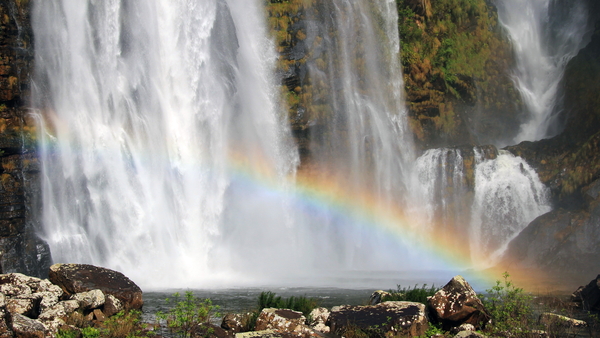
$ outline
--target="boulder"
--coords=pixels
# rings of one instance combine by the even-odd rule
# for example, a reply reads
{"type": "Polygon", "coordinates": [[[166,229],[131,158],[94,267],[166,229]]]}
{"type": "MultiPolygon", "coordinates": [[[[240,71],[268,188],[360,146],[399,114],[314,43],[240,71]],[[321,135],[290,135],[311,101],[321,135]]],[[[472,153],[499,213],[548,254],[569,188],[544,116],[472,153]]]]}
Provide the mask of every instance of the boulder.
{"type": "Polygon", "coordinates": [[[539,318],[540,324],[547,328],[550,328],[553,332],[560,328],[568,329],[573,328],[587,328],[588,326],[587,322],[552,313],[542,313],[539,318]]]}
{"type": "Polygon", "coordinates": [[[224,316],[221,324],[221,328],[235,333],[242,332],[244,327],[243,322],[243,316],[240,314],[229,313],[224,316]]]}
{"type": "Polygon", "coordinates": [[[319,307],[321,308],[316,308],[312,310],[309,316],[311,320],[310,325],[313,330],[323,333],[330,333],[330,327],[326,325],[330,314],[329,310],[325,308],[319,307]]]}
{"type": "Polygon", "coordinates": [[[64,292],[68,295],[99,289],[105,294],[110,294],[120,300],[126,309],[141,309],[143,305],[142,292],[140,288],[132,281],[121,273],[116,271],[91,265],[83,264],[53,264],[49,270],[49,280],[53,283],[61,287],[64,292]]]}
{"type": "Polygon", "coordinates": [[[14,337],[13,333],[9,328],[7,322],[7,314],[5,310],[0,308],[0,338],[9,337],[14,337]]]}
{"type": "Polygon", "coordinates": [[[235,338],[282,338],[285,336],[284,335],[273,330],[263,330],[259,331],[254,331],[250,332],[238,333],[235,334],[235,338]]]}
{"type": "Polygon", "coordinates": [[[65,317],[79,308],[80,306],[79,302],[75,300],[69,300],[67,301],[62,301],[47,309],[38,316],[39,320],[52,320],[56,318],[61,318],[65,317]]]}
{"type": "Polygon", "coordinates": [[[39,321],[32,319],[17,313],[12,313],[14,314],[10,314],[11,318],[12,330],[17,338],[44,338],[46,329],[44,325],[39,321]]]}
{"type": "Polygon", "coordinates": [[[489,322],[491,318],[473,289],[461,276],[456,276],[440,290],[428,299],[428,306],[433,320],[442,324],[444,330],[449,330],[454,327],[464,324],[472,324],[477,329],[483,328],[489,322]]]}
{"type": "Polygon", "coordinates": [[[375,305],[381,303],[383,298],[390,295],[391,294],[387,292],[382,290],[376,290],[378,291],[374,291],[370,297],[369,304],[370,305],[375,305]]]}
{"type": "Polygon", "coordinates": [[[124,309],[122,302],[112,295],[108,294],[110,295],[106,295],[103,310],[104,314],[109,317],[112,316],[116,314],[124,309]]]}
{"type": "Polygon", "coordinates": [[[266,308],[261,311],[256,322],[256,330],[259,331],[271,329],[282,333],[290,334],[294,336],[302,336],[309,335],[312,330],[305,325],[306,319],[301,312],[299,312],[287,309],[266,308]]]}
{"type": "Polygon", "coordinates": [[[469,330],[465,330],[467,331],[461,331],[457,333],[454,337],[455,338],[484,338],[488,337],[484,335],[475,331],[469,330]]]}
{"type": "Polygon", "coordinates": [[[95,289],[87,292],[83,292],[75,294],[76,295],[71,296],[71,299],[76,300],[80,303],[80,308],[84,310],[92,309],[96,309],[105,304],[105,296],[103,292],[99,289],[95,289]]]}
{"type": "Polygon", "coordinates": [[[581,286],[575,291],[571,297],[572,301],[576,302],[581,304],[582,309],[588,311],[600,311],[600,274],[597,277],[585,286],[581,286]]]}
{"type": "Polygon", "coordinates": [[[15,314],[19,314],[29,316],[34,316],[35,302],[33,299],[19,299],[13,298],[6,301],[6,310],[10,313],[15,314]]]}
{"type": "Polygon", "coordinates": [[[367,334],[371,336],[410,336],[414,337],[423,335],[428,328],[428,321],[425,312],[425,305],[413,302],[393,301],[389,301],[380,304],[367,306],[350,306],[346,305],[332,308],[327,323],[333,333],[337,335],[343,335],[349,329],[359,329],[367,334]]]}

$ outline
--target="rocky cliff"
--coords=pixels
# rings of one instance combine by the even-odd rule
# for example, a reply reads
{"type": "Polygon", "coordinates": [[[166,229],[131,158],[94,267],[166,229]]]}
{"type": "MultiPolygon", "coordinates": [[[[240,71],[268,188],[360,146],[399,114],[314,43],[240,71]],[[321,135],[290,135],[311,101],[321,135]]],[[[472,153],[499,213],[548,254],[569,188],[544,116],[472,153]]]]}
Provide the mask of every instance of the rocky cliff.
{"type": "Polygon", "coordinates": [[[48,246],[35,235],[40,207],[41,193],[39,179],[39,165],[35,150],[35,127],[28,108],[30,78],[33,62],[33,40],[29,18],[29,0],[0,0],[0,175],[0,250],[2,254],[0,264],[4,272],[19,272],[37,276],[44,276],[50,264],[50,254],[48,246]]]}
{"type": "MultiPolygon", "coordinates": [[[[580,272],[600,271],[600,246],[600,153],[600,64],[600,22],[597,22],[590,42],[568,65],[564,76],[565,114],[566,122],[564,132],[553,138],[536,142],[526,142],[506,148],[515,154],[523,157],[537,170],[541,178],[551,189],[555,206],[555,210],[536,219],[510,244],[506,260],[509,265],[532,267],[538,267],[575,278],[580,272]]],[[[600,13],[600,5],[592,3],[594,9],[590,13],[600,13]]]]}

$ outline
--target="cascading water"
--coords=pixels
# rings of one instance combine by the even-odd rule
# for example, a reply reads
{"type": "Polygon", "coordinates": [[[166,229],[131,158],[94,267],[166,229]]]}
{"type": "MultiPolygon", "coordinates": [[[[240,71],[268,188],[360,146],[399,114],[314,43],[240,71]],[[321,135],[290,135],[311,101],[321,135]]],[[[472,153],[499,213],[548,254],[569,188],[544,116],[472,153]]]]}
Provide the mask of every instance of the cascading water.
{"type": "Polygon", "coordinates": [[[405,196],[409,173],[408,163],[414,160],[412,137],[407,129],[406,108],[404,104],[397,26],[398,19],[395,2],[387,0],[369,1],[336,0],[318,5],[309,15],[309,35],[318,34],[323,38],[314,48],[313,57],[318,59],[309,69],[314,107],[320,107],[325,114],[318,114],[313,122],[320,127],[318,133],[323,136],[313,139],[314,155],[322,170],[338,172],[338,176],[344,177],[344,183],[359,189],[367,189],[383,201],[400,202],[405,196]]]}
{"type": "MultiPolygon", "coordinates": [[[[74,1],[36,1],[32,16],[36,42],[36,66],[35,95],[46,121],[42,144],[45,236],[56,262],[82,262],[103,265],[124,271],[146,284],[175,286],[209,280],[220,271],[213,266],[221,260],[212,258],[214,246],[223,235],[221,224],[229,209],[232,192],[238,185],[234,179],[237,166],[259,167],[268,172],[276,185],[293,175],[298,159],[284,121],[278,116],[276,96],[271,77],[275,54],[264,27],[261,8],[253,1],[120,1],[74,1]]],[[[269,201],[269,210],[285,209],[285,200],[269,201]]],[[[263,245],[258,242],[246,249],[250,251],[263,245]]]]}
{"type": "Polygon", "coordinates": [[[511,240],[518,235],[525,226],[538,216],[550,211],[549,196],[549,191],[540,181],[536,172],[521,158],[513,155],[506,151],[500,150],[497,158],[485,160],[480,151],[475,147],[475,188],[474,201],[471,213],[470,238],[472,260],[478,268],[485,268],[492,266],[503,253],[511,240]]]}
{"type": "MultiPolygon", "coordinates": [[[[365,195],[364,202],[376,201],[378,211],[404,209],[401,220],[409,219],[406,238],[390,240],[385,232],[372,232],[351,216],[303,201],[301,188],[294,179],[299,158],[278,104],[272,73],[276,56],[263,24],[260,2],[227,0],[199,1],[172,0],[38,1],[32,13],[36,44],[35,104],[41,110],[44,207],[44,238],[48,241],[55,261],[92,263],[118,269],[148,287],[204,286],[275,282],[278,277],[310,276],[325,271],[332,275],[346,270],[425,269],[437,266],[420,252],[411,252],[409,234],[418,228],[425,237],[441,229],[423,227],[419,214],[425,213],[429,222],[452,218],[454,223],[448,234],[470,218],[458,209],[470,209],[465,186],[463,157],[459,151],[446,149],[428,151],[416,163],[403,100],[395,1],[390,0],[368,1],[337,0],[315,5],[321,9],[310,13],[306,39],[319,42],[308,69],[315,112],[309,124],[318,126],[312,138],[312,158],[319,172],[344,187],[346,196],[365,195]]],[[[509,191],[520,195],[522,187],[497,188],[500,172],[515,176],[515,171],[501,171],[501,164],[478,163],[470,229],[460,228],[480,245],[490,244],[489,225],[506,214],[488,215],[490,192],[509,191]]],[[[535,212],[541,213],[546,202],[537,183],[530,183],[536,205],[531,215],[519,216],[519,227],[509,221],[500,241],[492,243],[499,251],[535,212]]],[[[522,161],[512,158],[518,165],[523,182],[535,182],[534,174],[522,161]]]]}
{"type": "MultiPolygon", "coordinates": [[[[296,284],[295,276],[316,276],[315,271],[376,270],[422,266],[422,262],[397,262],[396,258],[404,249],[383,234],[365,235],[365,228],[346,215],[304,202],[293,180],[299,159],[286,122],[280,115],[271,73],[276,57],[264,25],[259,1],[92,1],[36,1],[33,14],[36,49],[35,105],[41,110],[44,205],[44,237],[49,244],[55,261],[92,263],[118,269],[147,287],[163,287],[274,283],[280,278],[296,284]]],[[[328,145],[340,146],[343,162],[333,161],[335,169],[347,167],[353,192],[374,188],[378,199],[392,203],[407,180],[399,178],[412,151],[405,128],[394,1],[381,1],[377,3],[336,1],[331,9],[340,28],[329,60],[334,70],[326,80],[335,82],[336,94],[344,97],[332,103],[334,119],[349,138],[334,138],[328,145]],[[356,60],[347,48],[361,48],[361,79],[352,73],[356,60]],[[368,13],[379,16],[379,26],[374,25],[368,13]],[[385,37],[384,47],[374,43],[385,37]],[[401,151],[403,141],[409,146],[401,151]]],[[[327,155],[322,153],[315,157],[323,162],[327,155]]]]}
{"type": "Polygon", "coordinates": [[[575,56],[583,46],[584,37],[588,30],[587,25],[588,15],[585,1],[579,0],[559,1],[551,0],[497,0],[498,14],[501,23],[509,33],[515,53],[517,62],[514,74],[514,79],[529,112],[529,120],[524,122],[519,133],[515,138],[514,143],[519,143],[526,140],[533,141],[556,135],[560,130],[560,99],[559,87],[565,67],[571,58],[575,56]]]}

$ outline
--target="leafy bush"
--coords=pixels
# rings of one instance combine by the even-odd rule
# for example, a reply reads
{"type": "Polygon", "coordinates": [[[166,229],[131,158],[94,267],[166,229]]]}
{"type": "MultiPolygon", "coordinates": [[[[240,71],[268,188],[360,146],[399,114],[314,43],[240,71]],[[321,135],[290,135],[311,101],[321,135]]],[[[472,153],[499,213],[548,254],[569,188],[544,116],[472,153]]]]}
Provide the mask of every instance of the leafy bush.
{"type": "Polygon", "coordinates": [[[486,294],[480,297],[485,307],[492,318],[492,323],[485,329],[494,335],[517,337],[524,337],[528,335],[535,329],[536,321],[533,317],[533,311],[531,307],[533,297],[524,292],[522,288],[517,288],[509,279],[510,275],[506,271],[503,275],[503,281],[498,280],[495,285],[490,289],[486,290],[486,294]]]}
{"type": "Polygon", "coordinates": [[[166,313],[158,312],[156,315],[159,320],[165,321],[169,329],[174,333],[181,337],[191,337],[194,331],[198,330],[201,324],[209,324],[212,316],[221,316],[218,312],[219,306],[213,305],[211,299],[202,299],[195,297],[191,291],[186,291],[184,298],[180,301],[180,293],[175,293],[172,299],[166,299],[166,303],[173,303],[176,305],[166,313]]]}
{"type": "Polygon", "coordinates": [[[421,303],[426,304],[427,300],[427,297],[433,296],[438,290],[434,285],[428,288],[427,284],[423,284],[420,288],[416,284],[413,288],[407,287],[402,287],[401,285],[397,285],[397,290],[389,290],[389,295],[382,297],[382,301],[404,301],[417,302],[421,303]]]}

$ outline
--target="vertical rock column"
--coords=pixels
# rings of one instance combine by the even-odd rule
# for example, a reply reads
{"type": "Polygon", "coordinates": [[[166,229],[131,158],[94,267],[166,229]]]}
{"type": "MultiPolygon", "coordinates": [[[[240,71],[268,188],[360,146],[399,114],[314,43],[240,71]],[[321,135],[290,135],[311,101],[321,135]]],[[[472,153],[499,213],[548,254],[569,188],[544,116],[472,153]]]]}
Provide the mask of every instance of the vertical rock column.
{"type": "Polygon", "coordinates": [[[19,272],[30,275],[44,276],[50,264],[50,253],[47,244],[36,236],[35,231],[37,226],[40,207],[41,195],[39,180],[39,164],[35,150],[35,126],[28,112],[30,73],[33,68],[33,40],[29,14],[29,0],[0,0],[0,244],[2,272],[19,272]]]}

